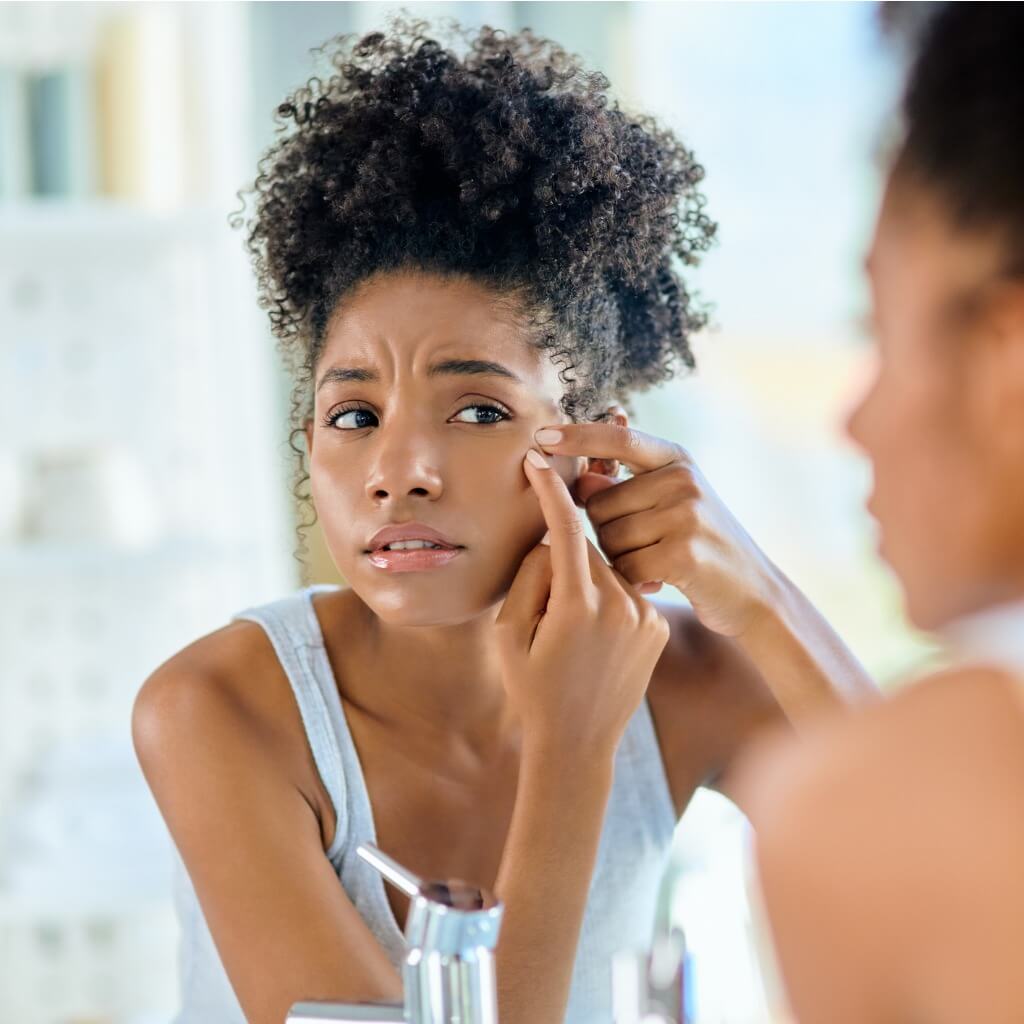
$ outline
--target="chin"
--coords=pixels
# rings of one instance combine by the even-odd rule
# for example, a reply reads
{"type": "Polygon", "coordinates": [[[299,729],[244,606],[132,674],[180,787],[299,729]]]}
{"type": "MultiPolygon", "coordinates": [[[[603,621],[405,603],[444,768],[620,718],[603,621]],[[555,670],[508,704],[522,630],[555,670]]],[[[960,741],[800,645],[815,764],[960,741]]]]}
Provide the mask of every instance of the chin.
{"type": "Polygon", "coordinates": [[[948,599],[957,595],[956,587],[947,582],[927,581],[909,587],[904,584],[904,600],[906,617],[914,628],[927,632],[934,632],[942,629],[962,615],[972,610],[961,602],[948,599]]]}
{"type": "Polygon", "coordinates": [[[381,622],[398,627],[449,627],[463,625],[488,613],[503,595],[499,595],[494,601],[474,600],[462,587],[460,593],[446,594],[442,589],[403,591],[399,587],[389,590],[382,588],[370,593],[362,589],[358,595],[363,602],[381,622]]]}
{"type": "Polygon", "coordinates": [[[441,627],[459,625],[475,616],[462,609],[446,609],[437,602],[413,601],[406,599],[367,601],[364,597],[364,602],[381,622],[397,627],[441,627]]]}

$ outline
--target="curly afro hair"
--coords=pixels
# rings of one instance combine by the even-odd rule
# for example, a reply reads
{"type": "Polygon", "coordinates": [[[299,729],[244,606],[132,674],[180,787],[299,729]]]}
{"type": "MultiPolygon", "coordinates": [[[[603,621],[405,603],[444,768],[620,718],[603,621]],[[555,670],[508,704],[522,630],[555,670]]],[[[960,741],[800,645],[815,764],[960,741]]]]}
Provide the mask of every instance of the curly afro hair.
{"type": "MultiPolygon", "coordinates": [[[[550,354],[565,387],[562,409],[571,420],[600,419],[609,401],[619,401],[630,413],[629,394],[671,378],[678,362],[694,368],[688,337],[706,324],[707,314],[692,300],[679,275],[679,265],[694,265],[716,235],[697,186],[705,174],[689,150],[649,117],[629,115],[607,100],[608,79],[582,68],[578,58],[527,29],[511,34],[485,26],[472,35],[448,21],[448,32],[466,43],[462,57],[430,35],[427,22],[395,18],[386,32],[339,36],[324,45],[334,72],[327,79],[313,78],[276,108],[278,140],[262,155],[253,187],[255,213],[245,225],[261,301],[293,378],[291,446],[301,462],[294,494],[302,502],[304,449],[294,444],[313,409],[313,382],[330,318],[347,292],[376,272],[409,268],[470,277],[516,298],[530,325],[532,342],[550,354]]],[[[246,202],[231,223],[241,227],[246,202]]]]}

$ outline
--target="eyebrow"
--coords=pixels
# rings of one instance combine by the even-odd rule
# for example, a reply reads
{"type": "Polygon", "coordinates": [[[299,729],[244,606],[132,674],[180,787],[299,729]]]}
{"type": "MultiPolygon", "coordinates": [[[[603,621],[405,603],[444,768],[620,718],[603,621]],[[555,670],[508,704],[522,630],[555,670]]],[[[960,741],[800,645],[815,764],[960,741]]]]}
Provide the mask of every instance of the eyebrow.
{"type": "MultiPolygon", "coordinates": [[[[520,384],[524,384],[523,379],[501,364],[492,361],[472,359],[452,359],[432,364],[427,371],[427,376],[432,378],[443,375],[464,375],[499,376],[510,379],[520,384]]],[[[375,370],[364,367],[354,367],[334,366],[325,371],[317,386],[317,392],[326,384],[352,381],[365,382],[378,382],[381,378],[375,370]]]]}

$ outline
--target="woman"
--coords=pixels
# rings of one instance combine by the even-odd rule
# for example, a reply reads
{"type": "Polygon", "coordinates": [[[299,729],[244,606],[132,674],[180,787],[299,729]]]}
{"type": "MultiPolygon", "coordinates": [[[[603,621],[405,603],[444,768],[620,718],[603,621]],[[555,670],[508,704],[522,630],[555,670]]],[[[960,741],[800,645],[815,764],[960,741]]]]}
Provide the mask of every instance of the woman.
{"type": "Polygon", "coordinates": [[[893,1021],[998,1023],[1024,1020],[1024,885],[1020,880],[1024,851],[1024,188],[1024,84],[1019,57],[1024,47],[1024,12],[1020,5],[947,4],[926,24],[905,92],[903,134],[894,156],[867,261],[879,355],[877,379],[849,420],[849,432],[872,459],[875,486],[868,506],[880,524],[880,551],[900,577],[911,622],[946,638],[955,665],[879,705],[754,768],[748,799],[757,828],[761,884],[789,1000],[800,1024],[881,1024],[893,1021]]]}
{"type": "Polygon", "coordinates": [[[607,82],[546,40],[482,29],[461,58],[424,35],[423,24],[401,24],[335,50],[336,76],[300,90],[277,111],[290,129],[261,161],[248,237],[266,307],[296,376],[295,429],[306,438],[312,499],[332,556],[347,587],[315,586],[255,609],[177,653],[145,682],[132,715],[136,750],[191,880],[180,895],[185,931],[184,1020],[279,1022],[296,999],[398,1000],[406,902],[354,854],[369,839],[424,877],[464,877],[494,890],[507,906],[496,956],[499,1011],[504,1022],[610,1021],[610,955],[649,942],[656,893],[676,822],[701,783],[728,792],[734,756],[758,726],[872,692],[862,670],[815,611],[727,513],[679,445],[628,429],[628,395],[671,376],[674,362],[693,364],[687,339],[703,322],[674,267],[695,262],[714,236],[697,187],[703,171],[674,136],[607,103],[607,82]],[[682,589],[696,610],[656,605],[641,595],[665,581],[682,589]],[[608,561],[585,537],[577,509],[586,507],[608,561]],[[566,438],[545,456],[542,429],[564,425],[566,438]],[[619,460],[635,475],[615,484],[619,460]]]}

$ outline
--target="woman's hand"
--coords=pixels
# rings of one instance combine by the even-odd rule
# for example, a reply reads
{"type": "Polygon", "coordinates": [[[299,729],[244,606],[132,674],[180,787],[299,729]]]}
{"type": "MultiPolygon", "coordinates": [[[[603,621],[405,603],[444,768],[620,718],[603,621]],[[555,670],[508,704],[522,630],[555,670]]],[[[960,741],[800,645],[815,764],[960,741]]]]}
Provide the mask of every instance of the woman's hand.
{"type": "Polygon", "coordinates": [[[584,473],[576,490],[594,526],[600,545],[614,570],[643,593],[656,592],[662,580],[676,586],[688,599],[701,622],[711,630],[729,636],[742,636],[775,600],[780,574],[710,487],[688,453],[676,443],[615,423],[560,424],[535,435],[543,448],[554,454],[623,462],[634,475],[621,483],[600,474],[584,473]],[[558,430],[563,440],[551,444],[548,431],[558,430]]]}
{"type": "Polygon", "coordinates": [[[666,618],[605,561],[585,535],[583,524],[565,483],[541,453],[530,450],[545,468],[524,460],[524,470],[537,495],[548,529],[548,543],[540,543],[525,556],[495,622],[506,690],[523,723],[524,743],[614,752],[628,722],[641,700],[671,632],[666,618]]]}

